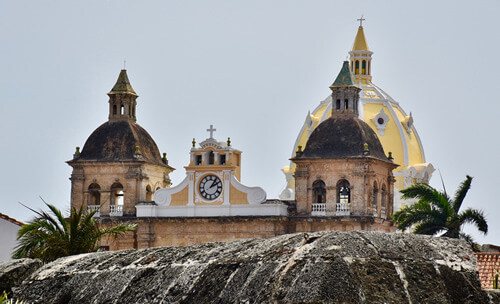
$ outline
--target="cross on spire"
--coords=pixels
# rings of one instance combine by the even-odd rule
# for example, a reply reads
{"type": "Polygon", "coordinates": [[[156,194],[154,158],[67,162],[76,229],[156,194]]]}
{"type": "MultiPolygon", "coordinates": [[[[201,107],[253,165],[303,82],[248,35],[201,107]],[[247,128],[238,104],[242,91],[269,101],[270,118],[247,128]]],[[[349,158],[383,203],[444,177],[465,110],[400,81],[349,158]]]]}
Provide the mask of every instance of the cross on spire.
{"type": "Polygon", "coordinates": [[[360,21],[360,27],[362,27],[362,22],[365,20],[367,20],[363,18],[363,14],[360,19],[357,19],[357,21],[360,21]]]}
{"type": "Polygon", "coordinates": [[[217,130],[214,128],[213,129],[213,125],[210,125],[210,128],[205,131],[211,132],[210,133],[210,139],[213,139],[213,132],[217,130]]]}

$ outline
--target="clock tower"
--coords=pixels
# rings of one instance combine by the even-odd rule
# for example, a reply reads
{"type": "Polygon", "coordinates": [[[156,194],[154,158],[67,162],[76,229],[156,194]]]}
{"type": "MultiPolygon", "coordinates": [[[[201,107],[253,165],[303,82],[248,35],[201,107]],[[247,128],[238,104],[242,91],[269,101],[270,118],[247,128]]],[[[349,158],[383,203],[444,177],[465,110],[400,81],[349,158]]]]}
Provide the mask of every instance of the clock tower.
{"type": "Polygon", "coordinates": [[[211,136],[198,144],[193,138],[190,154],[190,163],[186,167],[186,177],[178,186],[157,190],[154,197],[155,205],[145,204],[136,206],[138,217],[149,217],[153,216],[170,217],[178,217],[231,216],[287,215],[286,205],[280,204],[266,203],[266,192],[260,187],[249,187],[241,183],[241,152],[232,146],[230,138],[225,141],[217,141],[213,135],[216,130],[211,124],[208,131],[211,136]]]}

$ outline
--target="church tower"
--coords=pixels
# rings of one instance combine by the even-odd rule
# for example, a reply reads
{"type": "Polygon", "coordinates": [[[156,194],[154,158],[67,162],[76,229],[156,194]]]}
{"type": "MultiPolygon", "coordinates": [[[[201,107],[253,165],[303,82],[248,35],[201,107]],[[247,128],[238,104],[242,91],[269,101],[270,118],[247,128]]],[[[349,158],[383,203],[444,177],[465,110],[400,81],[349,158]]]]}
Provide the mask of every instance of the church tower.
{"type": "Polygon", "coordinates": [[[283,216],[287,214],[287,206],[279,203],[266,203],[266,192],[260,187],[250,187],[241,183],[241,166],[242,152],[232,146],[230,138],[225,141],[217,141],[214,137],[215,128],[211,124],[208,130],[211,136],[197,144],[194,138],[190,152],[190,161],[186,168],[186,178],[174,187],[157,190],[154,196],[155,205],[143,204],[137,206],[137,217],[182,217],[186,218],[199,217],[270,216],[283,216]]]}
{"type": "Polygon", "coordinates": [[[358,20],[362,21],[361,22],[356,35],[352,50],[349,52],[351,69],[352,70],[357,82],[365,85],[372,80],[371,73],[371,66],[372,56],[373,52],[369,50],[368,43],[367,43],[362,24],[363,19],[362,18],[358,20]]]}
{"type": "MultiPolygon", "coordinates": [[[[368,45],[363,24],[364,19],[361,17],[352,48],[349,52],[349,66],[353,76],[353,83],[360,89],[359,96],[359,101],[356,109],[360,118],[374,131],[385,151],[391,151],[394,162],[400,166],[394,170],[395,182],[395,210],[399,210],[403,206],[411,202],[407,200],[402,200],[400,190],[408,187],[416,183],[428,183],[434,170],[433,164],[427,162],[424,153],[424,147],[414,124],[414,117],[403,109],[402,105],[394,99],[385,91],[372,82],[372,52],[368,45]]],[[[293,147],[292,156],[293,158],[297,150],[306,148],[315,129],[328,119],[337,114],[340,107],[345,113],[344,98],[330,95],[322,101],[311,111],[307,114],[293,147]]],[[[280,199],[293,201],[295,199],[296,165],[293,161],[288,166],[282,167],[286,180],[286,185],[280,195],[280,199]]]]}
{"type": "Polygon", "coordinates": [[[309,215],[315,217],[330,217],[333,230],[366,230],[391,231],[391,217],[393,209],[393,186],[394,178],[392,172],[398,166],[392,162],[392,156],[387,157],[381,144],[375,133],[363,120],[359,119],[358,107],[360,88],[356,85],[356,81],[349,67],[349,63],[345,61],[334,83],[330,86],[332,103],[331,117],[322,122],[312,133],[304,150],[300,146],[292,160],[296,164],[295,179],[295,186],[297,213],[304,216],[309,215]],[[339,227],[334,226],[337,220],[339,227]]]}
{"type": "Polygon", "coordinates": [[[83,205],[86,208],[97,211],[97,217],[109,217],[136,216],[136,203],[143,201],[152,201],[154,192],[158,189],[170,186],[169,174],[175,169],[168,165],[165,153],[161,156],[156,144],[146,130],[136,123],[136,108],[138,95],[132,87],[125,70],[121,70],[117,81],[109,93],[109,111],[108,120],[94,131],[87,140],[81,152],[77,146],[73,159],[67,162],[73,169],[71,177],[71,207],[79,208],[83,205]]]}

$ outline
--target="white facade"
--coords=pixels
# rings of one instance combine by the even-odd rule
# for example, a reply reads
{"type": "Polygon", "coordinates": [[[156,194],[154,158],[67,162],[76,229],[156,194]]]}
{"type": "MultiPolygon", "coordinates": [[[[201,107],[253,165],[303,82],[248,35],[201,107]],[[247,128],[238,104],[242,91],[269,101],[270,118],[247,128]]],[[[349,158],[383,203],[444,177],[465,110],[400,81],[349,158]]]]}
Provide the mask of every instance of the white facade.
{"type": "Polygon", "coordinates": [[[17,242],[17,234],[21,226],[7,219],[0,217],[0,262],[7,261],[11,260],[11,256],[15,246],[17,242]]]}

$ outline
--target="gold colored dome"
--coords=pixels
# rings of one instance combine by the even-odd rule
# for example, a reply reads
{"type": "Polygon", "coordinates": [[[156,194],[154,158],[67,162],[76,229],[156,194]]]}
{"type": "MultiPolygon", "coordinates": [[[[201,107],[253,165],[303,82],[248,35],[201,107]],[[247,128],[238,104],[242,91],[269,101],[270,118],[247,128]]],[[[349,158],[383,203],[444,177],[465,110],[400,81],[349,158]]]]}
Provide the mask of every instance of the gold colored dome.
{"type": "MultiPolygon", "coordinates": [[[[350,67],[357,82],[357,86],[361,88],[359,104],[359,117],[371,127],[378,137],[386,153],[391,152],[394,159],[394,163],[400,166],[393,172],[396,179],[395,190],[403,189],[417,182],[428,182],[434,170],[433,166],[426,162],[423,146],[413,122],[412,114],[404,111],[400,104],[384,91],[372,82],[371,69],[372,53],[368,48],[363,28],[360,25],[350,55],[350,67]]],[[[330,95],[313,110],[309,112],[301,129],[292,150],[292,158],[300,145],[302,150],[306,148],[309,137],[316,127],[331,116],[332,100],[330,95]]],[[[293,176],[296,166],[291,162],[289,166],[285,166],[282,170],[287,178],[287,185],[279,197],[282,199],[294,199],[294,193],[295,184],[293,176]]],[[[394,197],[397,202],[399,197],[394,197]]]]}

